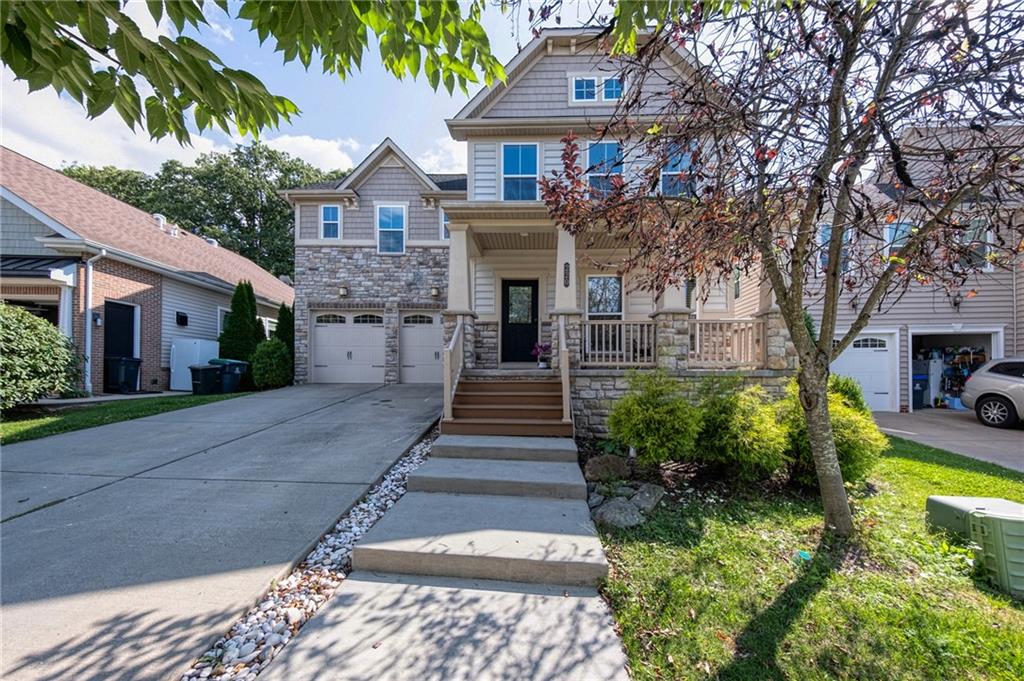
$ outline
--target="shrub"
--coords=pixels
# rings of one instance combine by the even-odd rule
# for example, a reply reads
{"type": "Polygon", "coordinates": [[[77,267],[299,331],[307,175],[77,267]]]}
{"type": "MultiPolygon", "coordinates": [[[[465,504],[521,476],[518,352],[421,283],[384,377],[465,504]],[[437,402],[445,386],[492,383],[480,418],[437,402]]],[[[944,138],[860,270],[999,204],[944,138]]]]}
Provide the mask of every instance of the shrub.
{"type": "Polygon", "coordinates": [[[658,463],[671,459],[691,459],[700,425],[700,410],[682,398],[678,382],[661,371],[633,372],[629,374],[629,392],[613,404],[609,417],[608,423],[610,435],[617,441],[636,448],[638,460],[642,463],[658,463]]]}
{"type": "Polygon", "coordinates": [[[840,396],[845,404],[849,407],[863,414],[870,416],[871,411],[865,399],[860,385],[856,380],[851,377],[834,374],[829,376],[828,389],[828,393],[840,396]]]}
{"type": "Polygon", "coordinates": [[[0,408],[8,409],[18,404],[34,401],[48,394],[66,392],[73,389],[78,367],[77,357],[74,348],[68,339],[51,323],[34,315],[20,307],[0,302],[0,408]]]}
{"type": "Polygon", "coordinates": [[[787,430],[776,420],[776,409],[761,386],[757,385],[742,389],[740,379],[707,379],[701,383],[699,391],[702,420],[699,435],[700,446],[696,454],[695,459],[722,469],[731,476],[743,480],[756,480],[768,478],[787,463],[787,430]]]}
{"type": "Polygon", "coordinates": [[[285,345],[279,338],[273,338],[260,343],[256,348],[252,357],[252,375],[255,386],[260,389],[271,389],[285,386],[292,382],[292,357],[285,345]]]}
{"type": "MultiPolygon", "coordinates": [[[[864,413],[848,405],[843,396],[837,393],[830,393],[828,400],[836,451],[844,481],[857,482],[864,478],[888,446],[888,441],[878,428],[869,413],[864,413]]],[[[780,420],[785,424],[788,432],[789,454],[792,460],[790,470],[790,481],[802,486],[813,487],[817,485],[816,469],[811,451],[803,409],[799,401],[795,380],[787,388],[786,396],[778,403],[780,420]]]]}
{"type": "Polygon", "coordinates": [[[255,348],[262,338],[263,329],[256,315],[255,299],[248,282],[243,281],[237,284],[231,300],[231,308],[220,337],[220,354],[222,358],[250,361],[255,348]]]}
{"type": "Polygon", "coordinates": [[[294,355],[294,314],[292,309],[287,304],[283,303],[279,306],[277,322],[275,329],[272,336],[281,340],[288,350],[290,355],[294,355]]]}

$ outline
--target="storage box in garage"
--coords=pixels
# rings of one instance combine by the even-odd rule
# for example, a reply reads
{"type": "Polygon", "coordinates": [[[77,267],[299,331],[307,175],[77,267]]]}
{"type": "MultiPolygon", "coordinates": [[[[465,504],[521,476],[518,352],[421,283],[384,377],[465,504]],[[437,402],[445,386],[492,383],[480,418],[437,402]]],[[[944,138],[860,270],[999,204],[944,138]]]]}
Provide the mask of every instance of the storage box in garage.
{"type": "Polygon", "coordinates": [[[996,515],[1015,516],[1024,519],[1024,505],[1000,498],[956,496],[929,496],[926,502],[926,524],[930,530],[943,529],[965,540],[971,539],[970,517],[972,512],[979,511],[996,515]]]}

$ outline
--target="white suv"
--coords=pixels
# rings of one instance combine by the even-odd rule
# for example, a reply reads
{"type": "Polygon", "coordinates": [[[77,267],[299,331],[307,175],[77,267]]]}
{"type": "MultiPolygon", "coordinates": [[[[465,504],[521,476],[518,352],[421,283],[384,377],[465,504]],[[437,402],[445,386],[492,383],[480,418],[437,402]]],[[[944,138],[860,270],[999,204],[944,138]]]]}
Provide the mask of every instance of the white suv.
{"type": "Polygon", "coordinates": [[[978,419],[984,425],[1001,428],[1010,428],[1016,426],[1020,418],[1024,416],[1024,358],[1004,358],[990,361],[974,372],[967,380],[961,399],[966,407],[975,409],[978,419]]]}

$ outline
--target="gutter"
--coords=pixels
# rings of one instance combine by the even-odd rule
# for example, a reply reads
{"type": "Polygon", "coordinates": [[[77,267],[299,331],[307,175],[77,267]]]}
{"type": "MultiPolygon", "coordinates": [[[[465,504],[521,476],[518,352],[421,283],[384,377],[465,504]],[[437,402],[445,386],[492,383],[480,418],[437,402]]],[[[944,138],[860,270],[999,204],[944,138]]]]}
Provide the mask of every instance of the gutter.
{"type": "Polygon", "coordinates": [[[84,338],[84,352],[85,358],[83,376],[84,386],[87,393],[93,395],[92,378],[92,349],[93,307],[92,302],[93,280],[93,263],[107,255],[106,249],[100,249],[98,253],[85,261],[85,274],[84,297],[85,301],[84,338]]]}

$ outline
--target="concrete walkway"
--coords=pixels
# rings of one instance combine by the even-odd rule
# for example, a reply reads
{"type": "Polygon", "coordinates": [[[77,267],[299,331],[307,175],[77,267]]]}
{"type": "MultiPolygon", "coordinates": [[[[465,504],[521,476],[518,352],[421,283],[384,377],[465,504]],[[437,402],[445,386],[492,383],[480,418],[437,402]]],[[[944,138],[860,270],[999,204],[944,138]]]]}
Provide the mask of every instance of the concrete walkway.
{"type": "Polygon", "coordinates": [[[437,386],[316,385],[294,387],[3,447],[0,478],[4,522],[0,524],[2,605],[0,678],[8,679],[164,679],[184,670],[280,575],[411,446],[440,413],[442,396],[437,386]]]}
{"type": "Polygon", "coordinates": [[[993,463],[1015,470],[1024,472],[1024,427],[1000,429],[983,426],[977,419],[973,411],[956,411],[936,409],[924,409],[907,414],[876,412],[874,416],[880,428],[888,434],[957,453],[976,459],[993,463]]]}
{"type": "Polygon", "coordinates": [[[412,681],[437,680],[628,681],[625,657],[609,611],[593,586],[607,575],[608,566],[587,507],[585,482],[579,469],[575,444],[570,439],[442,435],[433,445],[432,459],[409,476],[409,491],[354,548],[352,576],[259,677],[264,681],[302,681],[315,679],[412,681]]]}

